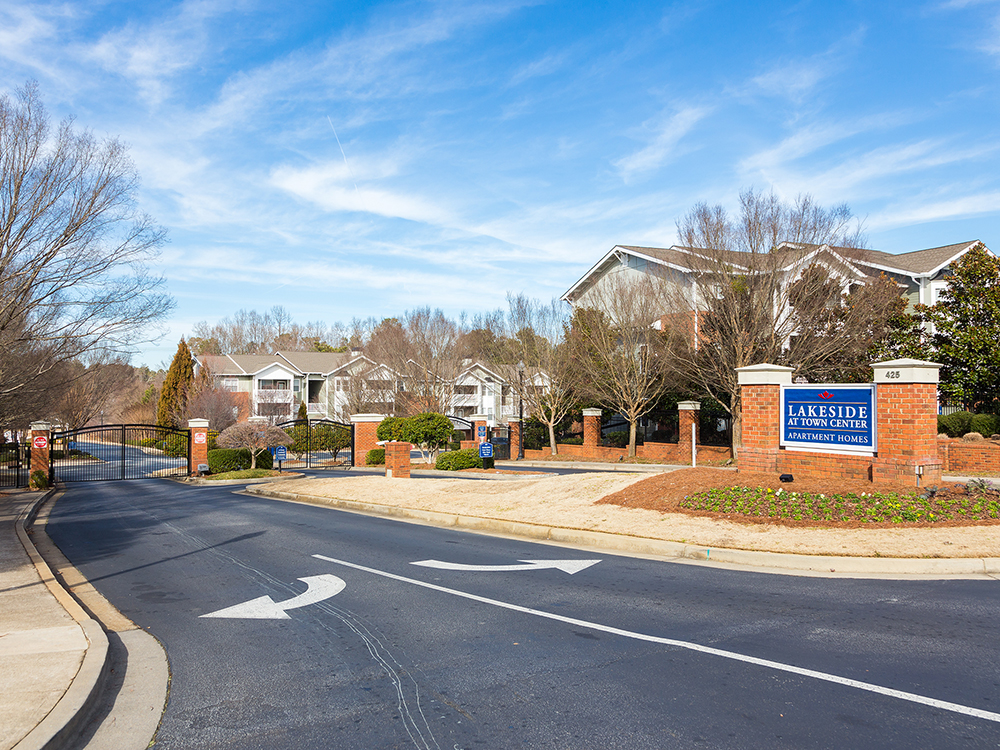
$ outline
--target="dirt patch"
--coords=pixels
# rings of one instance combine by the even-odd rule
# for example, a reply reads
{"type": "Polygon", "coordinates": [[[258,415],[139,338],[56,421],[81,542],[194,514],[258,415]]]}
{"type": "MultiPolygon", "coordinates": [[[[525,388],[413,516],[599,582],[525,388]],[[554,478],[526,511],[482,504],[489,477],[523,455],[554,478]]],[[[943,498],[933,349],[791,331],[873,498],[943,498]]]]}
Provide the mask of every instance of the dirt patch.
{"type": "MultiPolygon", "coordinates": [[[[667,492],[676,492],[692,480],[681,472],[717,472],[730,485],[741,481],[733,471],[700,468],[656,475],[623,473],[594,473],[554,476],[503,477],[490,481],[469,478],[409,479],[362,476],[284,481],[273,486],[275,491],[303,493],[307,495],[568,528],[591,530],[678,542],[697,546],[820,555],[839,555],[873,557],[1000,557],[1000,525],[980,526],[913,528],[824,528],[742,523],[731,520],[597,501],[619,493],[626,500],[635,486],[651,478],[663,481],[667,492]]],[[[637,499],[646,495],[645,489],[634,493],[637,499]]],[[[842,491],[849,485],[837,482],[837,488],[842,491]]]]}

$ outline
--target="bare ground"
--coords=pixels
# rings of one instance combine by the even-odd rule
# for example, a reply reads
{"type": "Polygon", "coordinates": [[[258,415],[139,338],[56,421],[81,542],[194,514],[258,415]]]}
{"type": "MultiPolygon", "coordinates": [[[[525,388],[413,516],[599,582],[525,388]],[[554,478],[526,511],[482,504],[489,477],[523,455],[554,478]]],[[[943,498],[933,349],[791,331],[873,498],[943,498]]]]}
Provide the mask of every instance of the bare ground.
{"type": "MultiPolygon", "coordinates": [[[[804,554],[876,557],[1000,557],[1000,525],[935,526],[899,528],[829,528],[741,522],[677,511],[676,500],[706,487],[777,482],[771,475],[755,477],[721,469],[696,468],[661,474],[593,473],[564,476],[525,475],[484,481],[469,478],[407,479],[361,476],[285,481],[274,487],[277,491],[490,518],[666,540],[701,546],[804,554]]],[[[860,482],[857,489],[845,482],[808,484],[797,480],[794,487],[801,491],[832,492],[871,491],[872,485],[860,482]]]]}

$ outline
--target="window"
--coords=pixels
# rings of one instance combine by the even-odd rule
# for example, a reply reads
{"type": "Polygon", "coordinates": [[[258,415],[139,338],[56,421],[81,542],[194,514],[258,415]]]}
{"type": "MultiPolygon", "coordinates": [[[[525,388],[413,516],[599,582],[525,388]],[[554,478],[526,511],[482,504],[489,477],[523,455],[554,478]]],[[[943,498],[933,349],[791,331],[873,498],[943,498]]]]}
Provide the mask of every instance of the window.
{"type": "Polygon", "coordinates": [[[301,379],[297,378],[293,380],[293,391],[298,393],[301,389],[301,379]]]}
{"type": "Polygon", "coordinates": [[[477,395],[477,386],[473,385],[458,385],[454,387],[454,393],[457,395],[477,395]]]}
{"type": "Polygon", "coordinates": [[[238,391],[238,380],[234,378],[223,378],[221,384],[222,389],[227,391],[234,392],[238,391]]]}
{"type": "Polygon", "coordinates": [[[289,386],[289,381],[286,379],[262,379],[258,381],[258,390],[288,390],[289,386]]]}

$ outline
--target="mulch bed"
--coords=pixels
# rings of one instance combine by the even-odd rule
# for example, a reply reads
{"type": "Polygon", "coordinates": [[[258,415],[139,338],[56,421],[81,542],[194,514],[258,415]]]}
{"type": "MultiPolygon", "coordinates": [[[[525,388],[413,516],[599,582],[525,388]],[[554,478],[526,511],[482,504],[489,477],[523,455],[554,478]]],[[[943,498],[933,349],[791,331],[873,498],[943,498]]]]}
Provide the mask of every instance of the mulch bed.
{"type": "MultiPolygon", "coordinates": [[[[797,479],[791,483],[782,483],[775,474],[738,473],[731,471],[706,467],[699,467],[674,471],[649,477],[601,499],[597,504],[607,504],[658,511],[662,513],[681,513],[737,522],[778,525],[794,527],[861,528],[930,528],[1000,524],[1000,519],[959,519],[938,521],[868,522],[855,519],[842,521],[784,518],[706,511],[682,507],[681,502],[687,497],[706,490],[736,487],[759,487],[788,492],[825,494],[829,496],[878,492],[882,493],[897,492],[901,494],[912,494],[920,491],[910,486],[881,484],[875,485],[868,481],[833,479],[797,479]]],[[[969,499],[965,485],[948,482],[938,486],[934,500],[951,501],[969,499]]],[[[1000,490],[991,491],[1000,497],[1000,490]]]]}

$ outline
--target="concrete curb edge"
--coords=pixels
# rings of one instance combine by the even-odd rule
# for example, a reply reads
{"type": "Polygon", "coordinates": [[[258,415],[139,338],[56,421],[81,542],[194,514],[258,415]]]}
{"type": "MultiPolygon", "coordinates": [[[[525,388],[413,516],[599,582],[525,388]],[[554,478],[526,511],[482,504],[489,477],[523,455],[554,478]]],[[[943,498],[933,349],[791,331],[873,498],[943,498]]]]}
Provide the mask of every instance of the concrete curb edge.
{"type": "Polygon", "coordinates": [[[59,603],[81,628],[89,644],[80,666],[69,687],[49,713],[40,721],[38,725],[15,745],[13,750],[55,750],[63,746],[68,738],[78,733],[99,696],[105,680],[109,645],[107,636],[100,624],[89,616],[72,595],[61,586],[53,572],[32,543],[28,530],[40,506],[55,494],[57,488],[52,488],[26,509],[14,525],[20,541],[43,582],[59,603]]]}
{"type": "Polygon", "coordinates": [[[705,547],[663,540],[473,516],[467,516],[273,490],[265,493],[262,488],[248,488],[244,492],[252,495],[327,507],[369,515],[414,521],[425,524],[576,546],[604,549],[610,551],[711,564],[729,565],[789,573],[905,577],[991,576],[1000,574],[1000,558],[877,558],[807,555],[705,547]]]}

